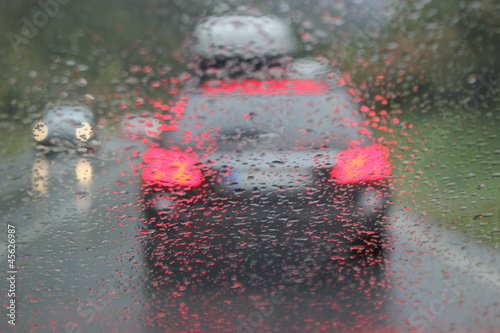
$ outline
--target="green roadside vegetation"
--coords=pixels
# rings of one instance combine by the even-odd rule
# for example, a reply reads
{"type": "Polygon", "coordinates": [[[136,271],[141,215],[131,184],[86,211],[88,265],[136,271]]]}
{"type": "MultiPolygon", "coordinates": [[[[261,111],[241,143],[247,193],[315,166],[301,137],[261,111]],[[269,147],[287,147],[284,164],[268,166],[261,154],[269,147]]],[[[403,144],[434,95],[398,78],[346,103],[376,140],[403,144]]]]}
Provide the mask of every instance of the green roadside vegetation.
{"type": "Polygon", "coordinates": [[[376,101],[369,106],[380,115],[382,110],[400,121],[390,126],[395,131],[392,136],[382,132],[385,137],[398,142],[394,147],[396,205],[450,228],[467,234],[474,240],[500,249],[500,136],[500,62],[498,62],[500,30],[499,2],[483,0],[472,3],[452,0],[441,1],[432,0],[423,2],[401,2],[396,15],[384,22],[380,13],[373,13],[355,34],[357,44],[346,39],[337,49],[324,51],[337,60],[366,95],[365,101],[376,101]]]}
{"type": "Polygon", "coordinates": [[[498,196],[500,192],[500,133],[498,129],[500,113],[487,113],[490,117],[478,117],[474,114],[455,109],[447,112],[437,113],[425,117],[412,115],[401,117],[405,123],[415,125],[408,131],[409,137],[397,136],[400,158],[395,159],[396,168],[394,182],[397,188],[394,192],[396,205],[402,208],[409,208],[416,216],[424,216],[428,219],[471,236],[472,240],[490,245],[500,250],[500,208],[498,196]]]}
{"type": "Polygon", "coordinates": [[[41,116],[40,112],[47,102],[64,99],[89,101],[106,127],[125,112],[135,111],[135,95],[171,98],[172,94],[153,89],[152,82],[166,73],[160,73],[165,65],[176,68],[175,49],[179,47],[181,36],[175,31],[162,24],[160,16],[146,14],[155,9],[139,1],[117,0],[103,1],[97,0],[75,1],[48,1],[29,0],[21,2],[0,2],[0,85],[0,156],[5,157],[16,155],[31,149],[32,143],[30,139],[31,125],[41,116]],[[139,69],[133,76],[130,69],[134,66],[139,69]],[[142,68],[151,67],[147,73],[142,68]]]}

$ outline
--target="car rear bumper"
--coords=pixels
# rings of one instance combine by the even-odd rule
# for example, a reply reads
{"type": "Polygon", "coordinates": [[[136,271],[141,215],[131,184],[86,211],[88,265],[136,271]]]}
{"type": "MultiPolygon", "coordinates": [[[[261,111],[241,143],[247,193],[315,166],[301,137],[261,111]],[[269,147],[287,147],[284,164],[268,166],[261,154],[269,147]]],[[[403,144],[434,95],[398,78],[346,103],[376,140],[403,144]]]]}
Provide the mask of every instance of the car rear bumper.
{"type": "Polygon", "coordinates": [[[359,264],[371,266],[381,264],[383,256],[378,255],[380,247],[388,201],[388,195],[384,186],[370,186],[380,197],[374,210],[363,208],[360,200],[365,200],[366,187],[352,187],[334,192],[314,191],[299,194],[287,192],[269,197],[262,194],[249,198],[234,200],[212,195],[197,195],[173,196],[167,193],[149,192],[146,196],[146,226],[151,229],[144,244],[146,258],[152,272],[157,276],[162,276],[162,283],[185,284],[227,283],[231,285],[238,281],[246,281],[251,284],[272,282],[283,283],[328,283],[324,278],[330,281],[342,278],[337,267],[341,265],[345,268],[359,264]],[[377,240],[373,248],[360,244],[359,240],[374,236],[377,240]]]}
{"type": "Polygon", "coordinates": [[[344,250],[361,237],[379,233],[384,229],[383,218],[386,214],[388,202],[388,194],[385,187],[379,184],[346,187],[330,193],[320,189],[311,189],[299,192],[288,192],[260,193],[248,198],[233,199],[219,196],[210,190],[206,190],[203,195],[189,194],[182,196],[159,192],[146,192],[145,199],[146,218],[145,223],[147,228],[154,229],[160,244],[164,243],[169,249],[175,249],[172,255],[178,257],[184,256],[204,260],[208,258],[248,258],[247,254],[278,257],[295,261],[294,256],[323,256],[336,248],[344,250]]]}

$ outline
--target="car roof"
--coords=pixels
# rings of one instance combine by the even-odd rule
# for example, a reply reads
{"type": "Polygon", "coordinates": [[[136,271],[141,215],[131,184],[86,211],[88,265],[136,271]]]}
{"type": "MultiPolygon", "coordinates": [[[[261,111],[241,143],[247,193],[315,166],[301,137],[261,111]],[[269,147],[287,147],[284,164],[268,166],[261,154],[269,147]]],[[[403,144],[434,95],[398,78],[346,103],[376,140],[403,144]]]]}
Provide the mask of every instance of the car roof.
{"type": "Polygon", "coordinates": [[[234,14],[235,15],[215,16],[211,16],[203,19],[196,26],[193,32],[194,41],[191,46],[192,53],[202,58],[215,58],[219,57],[248,59],[258,57],[273,57],[292,54],[296,52],[297,44],[294,35],[290,26],[283,21],[273,16],[254,16],[250,15],[234,14]]]}

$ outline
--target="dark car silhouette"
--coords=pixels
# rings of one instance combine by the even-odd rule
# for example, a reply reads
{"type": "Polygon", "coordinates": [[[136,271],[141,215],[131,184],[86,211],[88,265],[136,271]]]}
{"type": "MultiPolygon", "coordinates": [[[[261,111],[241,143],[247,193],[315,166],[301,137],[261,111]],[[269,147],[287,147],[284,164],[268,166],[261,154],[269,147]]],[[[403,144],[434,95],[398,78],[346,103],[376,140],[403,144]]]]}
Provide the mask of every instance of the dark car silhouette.
{"type": "Polygon", "coordinates": [[[340,76],[320,59],[292,59],[295,43],[289,27],[276,18],[234,15],[204,20],[195,30],[195,36],[207,39],[194,44],[197,74],[186,85],[175,105],[164,117],[162,140],[144,153],[142,175],[144,190],[145,226],[152,231],[147,246],[150,263],[168,278],[193,281],[205,276],[232,283],[237,276],[278,276],[282,279],[301,278],[296,270],[298,264],[308,260],[308,270],[331,269],[336,262],[347,262],[360,253],[371,256],[374,261],[382,243],[385,219],[389,201],[386,178],[392,173],[388,149],[370,137],[369,130],[362,125],[365,120],[340,76]]]}

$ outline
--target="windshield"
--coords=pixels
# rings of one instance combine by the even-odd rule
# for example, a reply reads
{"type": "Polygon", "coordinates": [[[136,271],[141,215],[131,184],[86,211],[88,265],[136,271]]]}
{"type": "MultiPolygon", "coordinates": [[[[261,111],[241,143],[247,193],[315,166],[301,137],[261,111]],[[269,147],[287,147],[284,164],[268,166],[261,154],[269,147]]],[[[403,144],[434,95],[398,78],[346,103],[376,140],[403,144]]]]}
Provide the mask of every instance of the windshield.
{"type": "Polygon", "coordinates": [[[85,0],[0,1],[0,216],[0,254],[2,305],[1,332],[497,332],[500,328],[500,211],[498,207],[500,182],[500,79],[500,5],[496,0],[273,0],[85,0]]]}

